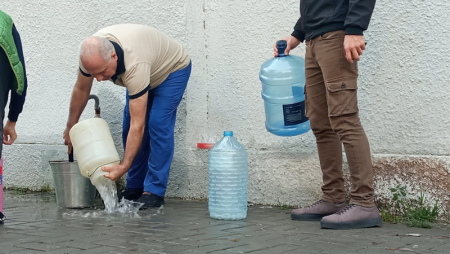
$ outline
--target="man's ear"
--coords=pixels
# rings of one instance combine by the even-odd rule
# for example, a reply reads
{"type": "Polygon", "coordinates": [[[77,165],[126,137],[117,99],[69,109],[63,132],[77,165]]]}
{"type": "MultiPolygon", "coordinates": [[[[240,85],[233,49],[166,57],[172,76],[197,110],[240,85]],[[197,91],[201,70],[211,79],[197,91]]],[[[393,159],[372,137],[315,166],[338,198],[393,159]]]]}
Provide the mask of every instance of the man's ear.
{"type": "Polygon", "coordinates": [[[111,55],[111,59],[117,60],[118,58],[115,50],[113,51],[112,51],[111,55]]]}

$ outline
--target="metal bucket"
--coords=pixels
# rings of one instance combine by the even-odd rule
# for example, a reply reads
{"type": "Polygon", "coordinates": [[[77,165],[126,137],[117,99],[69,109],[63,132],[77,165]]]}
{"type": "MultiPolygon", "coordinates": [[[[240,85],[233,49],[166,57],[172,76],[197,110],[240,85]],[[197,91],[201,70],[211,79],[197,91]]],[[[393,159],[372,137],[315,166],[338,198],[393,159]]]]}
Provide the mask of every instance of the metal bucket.
{"type": "Polygon", "coordinates": [[[50,161],[56,195],[57,203],[60,208],[85,208],[94,206],[96,193],[96,189],[89,179],[81,175],[77,162],[59,161],[50,161]]]}

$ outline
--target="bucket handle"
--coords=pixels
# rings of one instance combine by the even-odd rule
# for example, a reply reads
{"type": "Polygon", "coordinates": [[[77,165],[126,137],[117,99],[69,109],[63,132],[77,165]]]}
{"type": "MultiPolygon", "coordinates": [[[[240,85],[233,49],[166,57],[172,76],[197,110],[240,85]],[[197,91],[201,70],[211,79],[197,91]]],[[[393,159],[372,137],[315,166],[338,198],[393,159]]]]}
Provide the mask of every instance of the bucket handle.
{"type": "Polygon", "coordinates": [[[74,157],[73,146],[71,150],[71,151],[68,156],[69,158],[69,162],[74,162],[74,157]]]}

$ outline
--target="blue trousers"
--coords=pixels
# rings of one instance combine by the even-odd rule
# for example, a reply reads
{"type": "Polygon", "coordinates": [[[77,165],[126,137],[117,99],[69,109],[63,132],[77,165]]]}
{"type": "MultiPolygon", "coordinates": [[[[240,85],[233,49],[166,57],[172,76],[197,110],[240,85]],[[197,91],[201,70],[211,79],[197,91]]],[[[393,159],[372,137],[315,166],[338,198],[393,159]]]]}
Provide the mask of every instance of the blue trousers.
{"type": "MultiPolygon", "coordinates": [[[[181,100],[189,79],[191,71],[191,63],[185,68],[171,73],[164,82],[155,88],[150,90],[148,94],[148,98],[146,119],[146,125],[140,149],[134,159],[131,167],[128,172],[126,188],[143,188],[145,192],[149,192],[159,196],[164,197],[166,190],[169,177],[170,168],[174,152],[174,131],[177,109],[181,100]]],[[[123,116],[123,129],[122,138],[124,147],[126,150],[126,142],[130,126],[129,100],[129,95],[127,90],[126,97],[126,103],[123,116]]]]}

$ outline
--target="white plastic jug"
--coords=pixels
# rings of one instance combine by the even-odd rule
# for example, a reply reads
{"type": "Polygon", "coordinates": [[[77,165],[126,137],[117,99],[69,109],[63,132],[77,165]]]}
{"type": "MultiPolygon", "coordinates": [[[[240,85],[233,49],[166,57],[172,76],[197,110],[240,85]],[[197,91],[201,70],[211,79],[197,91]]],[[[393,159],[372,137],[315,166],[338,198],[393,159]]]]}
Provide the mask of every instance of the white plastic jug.
{"type": "Polygon", "coordinates": [[[120,163],[119,155],[115,147],[107,122],[101,118],[93,118],[85,120],[79,122],[72,127],[69,133],[73,147],[73,151],[77,159],[80,171],[82,175],[90,179],[93,185],[96,185],[97,183],[106,179],[108,179],[103,176],[108,173],[103,171],[102,172],[101,167],[120,163]]]}

